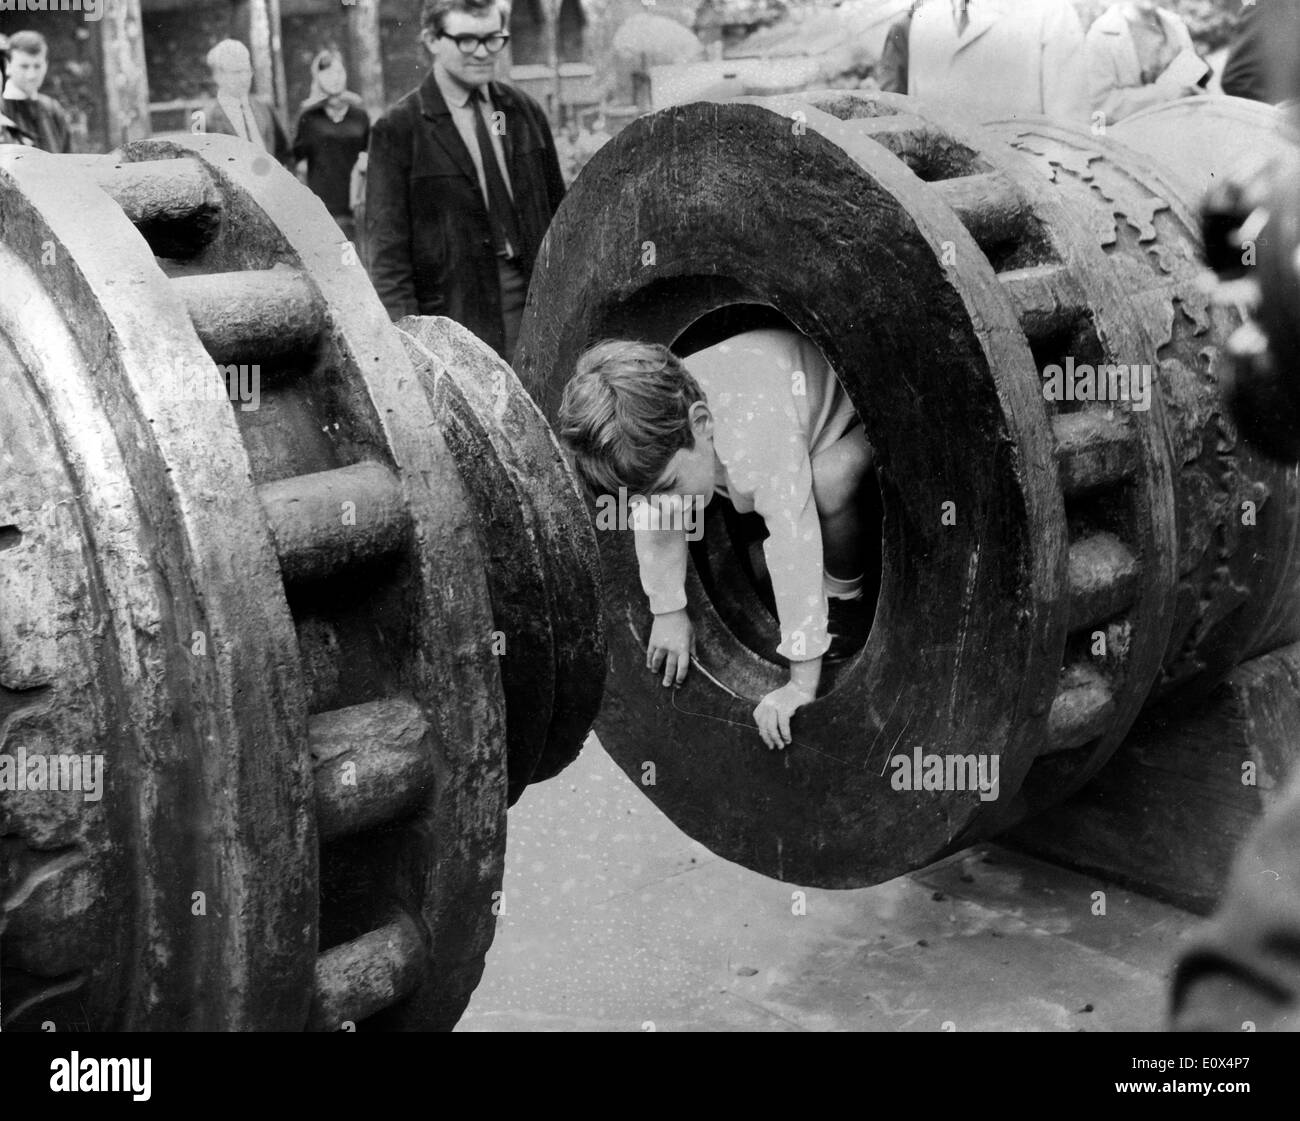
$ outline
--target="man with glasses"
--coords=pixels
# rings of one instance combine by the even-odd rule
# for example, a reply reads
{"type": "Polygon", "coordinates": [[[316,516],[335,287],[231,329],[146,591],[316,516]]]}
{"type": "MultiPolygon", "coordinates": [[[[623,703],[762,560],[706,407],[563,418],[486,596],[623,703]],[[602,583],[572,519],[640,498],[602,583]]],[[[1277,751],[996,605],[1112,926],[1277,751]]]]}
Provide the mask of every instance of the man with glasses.
{"type": "Polygon", "coordinates": [[[465,325],[509,361],[513,359],[528,283],[541,240],[563,194],[563,182],[553,138],[541,106],[526,94],[493,79],[497,58],[508,41],[508,7],[496,0],[424,0],[421,39],[433,58],[432,70],[421,86],[401,99],[373,126],[369,149],[366,220],[371,280],[393,320],[409,314],[445,315],[465,325]]]}

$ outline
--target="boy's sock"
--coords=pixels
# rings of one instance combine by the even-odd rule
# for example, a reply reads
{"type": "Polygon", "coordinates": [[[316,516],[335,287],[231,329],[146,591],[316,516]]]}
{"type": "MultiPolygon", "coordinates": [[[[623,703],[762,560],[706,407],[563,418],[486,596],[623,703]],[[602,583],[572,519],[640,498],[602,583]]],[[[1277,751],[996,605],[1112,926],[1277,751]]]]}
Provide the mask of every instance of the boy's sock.
{"type": "Polygon", "coordinates": [[[824,572],[823,581],[825,593],[829,599],[856,600],[862,598],[865,579],[865,573],[850,579],[841,579],[832,575],[828,572],[824,572]]]}

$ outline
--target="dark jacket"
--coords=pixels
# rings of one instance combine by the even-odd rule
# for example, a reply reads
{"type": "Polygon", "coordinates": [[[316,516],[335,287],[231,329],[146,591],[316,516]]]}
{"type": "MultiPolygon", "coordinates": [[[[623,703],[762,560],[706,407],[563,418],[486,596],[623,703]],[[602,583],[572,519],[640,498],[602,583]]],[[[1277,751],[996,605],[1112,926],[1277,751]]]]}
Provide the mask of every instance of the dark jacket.
{"type": "Polygon", "coordinates": [[[0,111],[0,144],[12,144],[35,147],[37,139],[0,111]]]}
{"type": "Polygon", "coordinates": [[[0,99],[0,112],[11,121],[16,128],[12,142],[20,142],[25,136],[37,147],[55,154],[64,154],[72,152],[71,131],[65,112],[56,100],[39,92],[34,99],[0,99]]]}
{"type": "Polygon", "coordinates": [[[351,177],[358,158],[367,149],[370,126],[369,119],[362,105],[349,103],[342,121],[336,122],[330,118],[323,100],[304,109],[299,119],[293,146],[294,159],[307,162],[307,185],[325,204],[331,215],[350,217],[352,213],[350,194],[351,177]]]}
{"type": "Polygon", "coordinates": [[[915,9],[915,5],[899,18],[889,27],[877,69],[878,83],[882,91],[903,94],[908,93],[909,36],[915,9]]]}
{"type": "MultiPolygon", "coordinates": [[[[277,161],[287,165],[291,158],[291,147],[287,132],[277,113],[268,101],[256,95],[249,95],[254,117],[266,149],[277,161]]],[[[219,102],[214,97],[203,106],[205,132],[239,136],[219,102]]]]}
{"type": "MultiPolygon", "coordinates": [[[[498,269],[487,212],[472,160],[431,71],[421,86],[401,99],[371,128],[365,219],[371,280],[393,320],[409,314],[443,315],[459,322],[500,353],[505,346],[498,269]]],[[[565,191],[553,138],[540,104],[524,93],[497,81],[489,85],[491,100],[505,118],[504,146],[522,239],[517,264],[530,277],[540,243],[565,191]]]]}
{"type": "Polygon", "coordinates": [[[1271,103],[1277,103],[1300,96],[1297,84],[1296,38],[1300,31],[1300,4],[1295,0],[1259,0],[1242,9],[1233,43],[1224,66],[1221,83],[1224,94],[1271,103]]]}

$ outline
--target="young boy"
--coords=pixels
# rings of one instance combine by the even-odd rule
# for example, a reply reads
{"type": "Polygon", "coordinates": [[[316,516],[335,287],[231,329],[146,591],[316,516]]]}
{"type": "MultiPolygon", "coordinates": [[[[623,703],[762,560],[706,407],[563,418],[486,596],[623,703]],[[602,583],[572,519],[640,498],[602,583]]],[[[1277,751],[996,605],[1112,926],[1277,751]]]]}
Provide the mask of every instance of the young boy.
{"type": "MultiPolygon", "coordinates": [[[[824,656],[844,657],[866,637],[868,605],[863,597],[864,565],[856,493],[873,459],[861,422],[821,353],[807,338],[791,330],[765,329],[739,335],[680,361],[664,346],[627,341],[604,342],[582,354],[560,405],[560,437],[573,453],[579,474],[593,493],[677,497],[700,513],[716,491],[731,500],[740,513],[758,511],[770,531],[764,547],[783,637],[778,652],[790,662],[790,682],[765,697],[753,712],[762,738],[771,749],[790,744],[790,718],[816,695],[824,656]]],[[[688,555],[685,526],[660,524],[663,501],[639,504],[633,527],[641,577],[654,618],[646,664],[669,684],[686,680],[694,644],[684,585],[688,555]]]]}
{"type": "Polygon", "coordinates": [[[37,31],[21,31],[9,38],[8,76],[0,93],[0,112],[12,122],[14,128],[34,140],[34,145],[57,155],[71,152],[71,130],[66,116],[58,101],[38,92],[48,70],[48,51],[46,41],[37,31]]]}

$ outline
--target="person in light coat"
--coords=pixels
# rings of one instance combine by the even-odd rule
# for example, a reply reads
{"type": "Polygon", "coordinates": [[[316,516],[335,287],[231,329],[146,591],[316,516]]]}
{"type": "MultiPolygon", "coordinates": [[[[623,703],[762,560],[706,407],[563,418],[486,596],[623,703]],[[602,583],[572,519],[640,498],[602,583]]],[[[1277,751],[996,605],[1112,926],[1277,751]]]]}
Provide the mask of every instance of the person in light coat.
{"type": "Polygon", "coordinates": [[[961,111],[982,120],[1046,115],[1060,121],[1087,126],[1089,119],[1088,85],[1084,57],[1084,32],[1071,0],[932,0],[917,7],[909,36],[908,93],[919,99],[961,111]]]}
{"type": "Polygon", "coordinates": [[[1104,113],[1107,124],[1112,124],[1151,106],[1202,92],[1198,86],[1161,80],[1161,76],[1175,59],[1186,52],[1196,53],[1190,33],[1184,21],[1174,13],[1158,7],[1154,0],[1139,0],[1133,2],[1114,4],[1098,17],[1087,33],[1086,54],[1093,112],[1104,113]]]}

